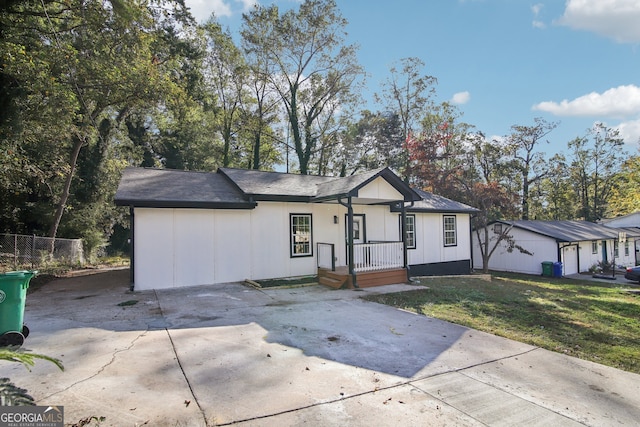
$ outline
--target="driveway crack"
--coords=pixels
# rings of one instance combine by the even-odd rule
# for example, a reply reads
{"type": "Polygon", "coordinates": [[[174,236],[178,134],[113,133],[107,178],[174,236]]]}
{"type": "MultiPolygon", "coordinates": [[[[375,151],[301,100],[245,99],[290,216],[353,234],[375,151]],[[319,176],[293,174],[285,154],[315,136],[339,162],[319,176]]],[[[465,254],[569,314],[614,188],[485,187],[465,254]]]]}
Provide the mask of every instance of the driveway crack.
{"type": "MultiPolygon", "coordinates": [[[[171,345],[172,350],[183,377],[189,389],[192,398],[195,402],[202,417],[206,427],[209,427],[210,425],[207,420],[206,413],[199,401],[195,393],[191,383],[185,371],[179,356],[177,352],[176,347],[173,340],[171,335],[169,329],[165,327],[164,329],[171,345]]],[[[154,294],[160,311],[160,315],[164,318],[164,314],[159,299],[155,290],[154,289],[154,294]]]]}
{"type": "Polygon", "coordinates": [[[108,367],[114,363],[118,354],[130,350],[135,345],[138,340],[147,334],[148,330],[145,331],[136,336],[125,348],[121,348],[116,350],[112,353],[111,358],[107,363],[103,365],[93,374],[89,376],[79,380],[69,385],[63,389],[55,392],[49,395],[45,396],[42,400],[47,399],[67,391],[79,384],[83,383],[92,379],[96,377],[102,373],[108,367]]]}

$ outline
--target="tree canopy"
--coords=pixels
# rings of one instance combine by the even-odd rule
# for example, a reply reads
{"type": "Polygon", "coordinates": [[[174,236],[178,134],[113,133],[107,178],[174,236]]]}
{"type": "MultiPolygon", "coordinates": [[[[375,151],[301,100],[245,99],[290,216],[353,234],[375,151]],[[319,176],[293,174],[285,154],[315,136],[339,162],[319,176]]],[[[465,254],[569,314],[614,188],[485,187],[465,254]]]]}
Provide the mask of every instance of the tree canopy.
{"type": "Polygon", "coordinates": [[[544,148],[558,124],[534,117],[532,123],[514,124],[503,137],[490,140],[472,124],[464,122],[462,111],[447,102],[437,102],[436,77],[429,75],[423,58],[397,58],[375,96],[378,110],[365,109],[361,101],[366,72],[357,61],[358,46],[345,44],[347,23],[334,0],[306,0],[291,9],[258,5],[245,14],[238,35],[225,30],[214,17],[198,26],[181,0],[122,0],[14,1],[0,4],[0,232],[84,238],[90,251],[108,244],[111,251],[126,249],[127,211],[114,207],[113,198],[123,167],[136,166],[212,171],[222,166],[345,176],[376,167],[389,166],[414,186],[475,206],[483,211],[473,219],[478,227],[497,219],[599,219],[640,210],[635,192],[640,174],[638,156],[627,155],[618,131],[600,123],[566,143],[567,152],[548,155],[544,148]]]}

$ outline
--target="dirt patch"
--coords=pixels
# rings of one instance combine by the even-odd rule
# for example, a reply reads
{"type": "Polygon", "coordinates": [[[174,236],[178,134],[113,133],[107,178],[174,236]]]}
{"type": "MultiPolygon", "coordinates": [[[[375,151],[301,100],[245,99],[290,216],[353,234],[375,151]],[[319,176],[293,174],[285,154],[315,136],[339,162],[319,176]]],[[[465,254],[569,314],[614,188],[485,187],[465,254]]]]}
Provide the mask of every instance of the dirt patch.
{"type": "Polygon", "coordinates": [[[89,291],[85,297],[101,294],[99,292],[108,289],[119,289],[128,290],[130,280],[129,267],[124,268],[116,268],[100,269],[80,270],[76,272],[70,272],[59,276],[47,274],[39,274],[31,279],[28,293],[32,293],[44,290],[66,291],[75,290],[89,291]]]}

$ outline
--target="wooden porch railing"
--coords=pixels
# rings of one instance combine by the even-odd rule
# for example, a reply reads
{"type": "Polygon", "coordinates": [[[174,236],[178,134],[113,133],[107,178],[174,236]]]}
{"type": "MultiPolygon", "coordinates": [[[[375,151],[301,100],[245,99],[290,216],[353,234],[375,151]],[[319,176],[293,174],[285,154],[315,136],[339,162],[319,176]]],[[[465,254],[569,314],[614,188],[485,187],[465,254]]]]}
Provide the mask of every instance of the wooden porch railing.
{"type": "Polygon", "coordinates": [[[354,244],[354,271],[359,272],[376,271],[390,269],[402,268],[404,263],[403,248],[403,243],[401,242],[373,242],[362,244],[354,244]]]}

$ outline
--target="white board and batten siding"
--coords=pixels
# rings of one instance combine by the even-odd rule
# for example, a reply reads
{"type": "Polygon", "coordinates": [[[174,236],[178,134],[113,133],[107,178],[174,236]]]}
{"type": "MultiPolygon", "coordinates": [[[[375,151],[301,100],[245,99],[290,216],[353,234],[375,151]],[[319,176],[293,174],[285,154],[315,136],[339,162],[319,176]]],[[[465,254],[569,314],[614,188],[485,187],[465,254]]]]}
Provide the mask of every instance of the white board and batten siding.
{"type": "MultiPolygon", "coordinates": [[[[529,274],[542,274],[542,262],[547,261],[556,262],[558,255],[558,246],[555,240],[544,236],[521,229],[513,228],[509,232],[516,242],[533,255],[521,253],[517,248],[510,252],[508,251],[506,242],[502,241],[489,260],[489,269],[499,271],[508,271],[529,274]]],[[[474,269],[482,269],[482,258],[478,244],[477,238],[474,238],[473,251],[474,269]]],[[[489,233],[490,238],[495,236],[491,227],[489,233]]]]}
{"type": "Polygon", "coordinates": [[[358,190],[358,199],[385,200],[400,200],[403,198],[398,191],[382,177],[378,177],[362,188],[358,190]]]}
{"type": "MultiPolygon", "coordinates": [[[[346,265],[345,222],[345,208],[337,204],[317,204],[274,202],[261,202],[255,210],[230,210],[137,208],[135,212],[134,281],[137,290],[166,288],[204,284],[228,283],[251,279],[255,280],[316,274],[316,242],[334,243],[337,265],[346,265]],[[312,214],[313,256],[290,257],[290,214],[312,214]],[[338,217],[338,223],[334,223],[334,216],[338,217]]],[[[354,206],[354,212],[366,215],[368,240],[399,240],[398,213],[390,213],[387,206],[354,206]]]]}
{"type": "MultiPolygon", "coordinates": [[[[630,266],[635,264],[635,242],[633,238],[628,239],[627,248],[624,243],[619,243],[618,255],[614,257],[614,239],[601,239],[594,241],[583,241],[572,243],[557,243],[555,239],[513,227],[510,233],[518,244],[534,255],[523,254],[515,248],[511,253],[507,251],[505,242],[501,242],[500,246],[492,255],[489,262],[489,268],[498,271],[507,271],[531,274],[542,274],[542,261],[558,262],[558,250],[559,250],[563,269],[563,275],[570,275],[589,271],[591,267],[596,265],[603,260],[603,245],[606,240],[606,259],[610,262],[615,258],[616,265],[630,266]],[[594,253],[592,243],[595,242],[597,248],[594,253]]],[[[474,268],[482,269],[482,259],[477,240],[474,235],[473,249],[474,253],[474,268]]]]}
{"type": "MultiPolygon", "coordinates": [[[[315,268],[315,262],[312,257],[300,258],[290,258],[289,243],[289,215],[282,203],[263,203],[260,210],[157,209],[137,208],[135,214],[135,287],[139,290],[234,282],[249,279],[283,277],[307,274],[315,268]]],[[[299,207],[290,213],[313,213],[299,207]]]]}
{"type": "Polygon", "coordinates": [[[408,250],[408,264],[422,264],[439,263],[470,259],[471,255],[470,250],[471,246],[470,241],[471,237],[470,232],[470,216],[466,214],[419,213],[415,213],[416,241],[416,248],[408,250]],[[449,246],[445,246],[444,227],[444,216],[456,216],[456,245],[449,246]]]}

